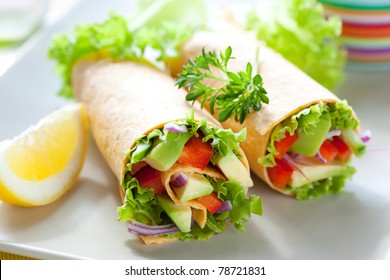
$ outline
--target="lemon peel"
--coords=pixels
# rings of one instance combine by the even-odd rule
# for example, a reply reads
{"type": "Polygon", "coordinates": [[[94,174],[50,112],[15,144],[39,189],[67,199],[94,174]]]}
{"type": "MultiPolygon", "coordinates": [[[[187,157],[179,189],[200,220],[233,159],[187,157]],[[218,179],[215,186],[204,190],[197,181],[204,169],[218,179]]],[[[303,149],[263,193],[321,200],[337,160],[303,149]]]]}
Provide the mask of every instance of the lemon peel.
{"type": "Polygon", "coordinates": [[[88,139],[87,119],[83,105],[78,103],[64,106],[45,117],[35,125],[29,128],[20,135],[13,139],[0,142],[0,200],[12,204],[20,206],[38,206],[48,204],[57,200],[73,186],[82,168],[86,155],[88,139]]]}

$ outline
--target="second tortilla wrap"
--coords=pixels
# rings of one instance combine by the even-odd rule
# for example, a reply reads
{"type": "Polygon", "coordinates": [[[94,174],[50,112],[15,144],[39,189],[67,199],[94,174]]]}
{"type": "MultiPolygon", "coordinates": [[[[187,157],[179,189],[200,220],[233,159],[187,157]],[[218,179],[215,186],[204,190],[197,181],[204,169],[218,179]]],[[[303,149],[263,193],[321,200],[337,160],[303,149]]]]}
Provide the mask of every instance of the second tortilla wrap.
{"type": "MultiPolygon", "coordinates": [[[[245,121],[241,124],[231,118],[222,123],[223,128],[230,128],[236,131],[247,127],[247,140],[242,143],[242,147],[248,158],[252,171],[268,184],[272,188],[285,194],[292,194],[278,187],[270,180],[267,169],[258,161],[267,154],[267,147],[270,141],[271,134],[276,126],[290,117],[315,104],[334,104],[340,101],[338,97],[309,77],[294,65],[247,33],[233,27],[227,30],[198,32],[187,42],[182,47],[182,58],[179,64],[184,65],[189,61],[202,54],[202,48],[207,52],[223,53],[228,46],[232,47],[232,55],[233,59],[229,61],[228,70],[233,72],[244,71],[248,62],[261,74],[269,100],[269,104],[264,104],[259,112],[253,112],[247,115],[245,121]]],[[[214,80],[206,80],[202,83],[212,87],[219,87],[222,82],[214,80]]],[[[172,75],[177,77],[179,66],[175,65],[172,69],[172,75]]],[[[209,111],[209,105],[206,101],[205,106],[209,111]]],[[[220,112],[216,110],[216,118],[220,112]]]]}

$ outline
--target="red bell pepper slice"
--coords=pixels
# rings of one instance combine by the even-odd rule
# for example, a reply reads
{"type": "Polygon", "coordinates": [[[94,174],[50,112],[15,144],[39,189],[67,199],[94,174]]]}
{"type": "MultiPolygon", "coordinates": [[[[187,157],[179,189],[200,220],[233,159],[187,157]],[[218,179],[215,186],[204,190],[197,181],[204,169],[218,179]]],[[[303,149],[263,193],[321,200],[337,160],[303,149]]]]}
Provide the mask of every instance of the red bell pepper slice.
{"type": "Polygon", "coordinates": [[[165,192],[165,188],[162,182],[161,177],[161,172],[153,168],[149,165],[145,165],[147,166],[142,167],[134,176],[138,181],[141,187],[148,188],[153,188],[156,194],[160,194],[164,192],[165,192]]]}
{"type": "Polygon", "coordinates": [[[343,140],[342,138],[338,136],[334,136],[332,139],[332,143],[336,148],[338,152],[337,154],[337,158],[341,159],[340,160],[345,162],[348,161],[352,154],[352,151],[348,146],[343,140]]]}
{"type": "Polygon", "coordinates": [[[338,153],[338,151],[336,147],[334,146],[330,140],[325,140],[321,146],[319,152],[321,156],[326,162],[326,164],[329,164],[333,162],[333,161],[336,157],[338,153]]]}
{"type": "Polygon", "coordinates": [[[203,136],[196,137],[194,136],[187,141],[179,158],[177,162],[184,165],[190,166],[204,170],[210,161],[213,154],[213,149],[210,143],[202,141],[203,136]]]}
{"type": "Polygon", "coordinates": [[[148,165],[147,162],[143,161],[136,163],[132,165],[131,174],[133,175],[135,174],[141,169],[147,165],[148,165]]]}
{"type": "Polygon", "coordinates": [[[216,193],[215,192],[211,193],[211,194],[197,198],[197,201],[201,204],[207,209],[209,213],[213,215],[221,206],[222,205],[222,201],[218,198],[216,193]]]}
{"type": "Polygon", "coordinates": [[[292,135],[288,132],[285,133],[285,138],[282,139],[274,142],[274,146],[277,152],[278,153],[274,156],[280,160],[283,156],[289,149],[298,139],[298,135],[299,134],[295,133],[292,135]]]}
{"type": "Polygon", "coordinates": [[[284,189],[290,180],[293,172],[294,171],[293,167],[288,164],[285,160],[280,160],[282,159],[275,158],[275,161],[276,165],[267,169],[269,178],[276,187],[280,189],[284,189]]]}

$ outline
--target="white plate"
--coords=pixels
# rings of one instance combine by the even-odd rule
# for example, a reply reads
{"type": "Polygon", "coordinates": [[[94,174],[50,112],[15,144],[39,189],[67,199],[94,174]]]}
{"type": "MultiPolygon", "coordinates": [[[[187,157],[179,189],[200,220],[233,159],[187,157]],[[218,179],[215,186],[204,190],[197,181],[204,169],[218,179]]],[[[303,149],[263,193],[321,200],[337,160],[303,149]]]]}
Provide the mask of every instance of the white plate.
{"type": "MultiPolygon", "coordinates": [[[[20,208],[0,202],[0,250],[32,257],[50,259],[390,259],[390,193],[389,189],[390,173],[390,153],[369,152],[365,158],[356,160],[357,173],[340,195],[328,196],[317,200],[300,202],[271,190],[256,178],[251,192],[262,195],[264,206],[264,217],[254,216],[247,225],[245,233],[240,233],[230,227],[223,233],[206,241],[175,242],[156,246],[145,246],[133,235],[127,232],[126,225],[117,221],[116,207],[121,204],[118,192],[117,182],[92,141],[90,143],[86,163],[75,187],[60,200],[48,206],[33,208],[20,208]]],[[[79,22],[90,22],[107,17],[107,10],[115,9],[123,13],[133,7],[126,1],[84,1],[64,19],[44,33],[38,43],[7,72],[0,80],[0,141],[15,136],[42,117],[67,102],[56,96],[56,91],[59,87],[59,80],[52,72],[52,64],[46,57],[48,42],[53,33],[69,29],[79,22]]],[[[337,92],[343,97],[347,97],[361,119],[363,128],[370,128],[374,137],[368,147],[390,146],[389,138],[390,73],[374,74],[350,74],[345,83],[337,92]]]]}

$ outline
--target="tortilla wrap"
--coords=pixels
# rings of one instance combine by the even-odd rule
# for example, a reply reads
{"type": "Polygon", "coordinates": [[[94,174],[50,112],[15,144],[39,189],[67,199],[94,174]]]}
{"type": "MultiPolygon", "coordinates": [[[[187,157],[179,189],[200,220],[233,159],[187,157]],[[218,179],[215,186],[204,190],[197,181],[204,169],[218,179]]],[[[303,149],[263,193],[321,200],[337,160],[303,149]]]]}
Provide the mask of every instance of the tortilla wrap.
{"type": "MultiPolygon", "coordinates": [[[[269,104],[263,104],[261,111],[249,113],[242,125],[231,118],[222,123],[223,128],[230,128],[235,132],[247,127],[247,139],[240,145],[247,156],[252,171],[263,180],[272,188],[287,195],[287,192],[278,188],[271,182],[266,169],[257,161],[267,153],[266,149],[272,132],[276,125],[307,107],[321,102],[326,104],[338,102],[338,97],[312,79],[294,65],[247,33],[231,27],[230,31],[222,31],[216,32],[210,31],[198,32],[181,47],[182,58],[177,63],[184,65],[191,59],[201,54],[203,48],[206,52],[214,51],[218,54],[225,51],[228,46],[232,46],[232,58],[229,62],[228,70],[233,72],[244,71],[248,62],[252,63],[253,69],[257,66],[270,100],[269,104]]],[[[217,87],[222,82],[214,80],[206,80],[204,84],[217,87]]],[[[176,76],[179,68],[176,64],[172,69],[172,75],[176,76]]],[[[219,112],[217,109],[214,117],[218,117],[219,112]]],[[[206,101],[205,108],[210,109],[206,101]]]]}
{"type": "MultiPolygon", "coordinates": [[[[108,60],[83,60],[75,65],[72,75],[72,85],[77,99],[82,102],[85,106],[92,134],[97,145],[104,158],[120,182],[127,171],[125,167],[129,159],[125,154],[126,150],[133,148],[136,143],[136,138],[142,135],[146,135],[154,129],[162,129],[167,122],[180,119],[184,119],[191,107],[183,97],[184,91],[176,88],[172,78],[156,69],[136,62],[112,62],[108,60]]],[[[169,184],[169,178],[180,168],[185,169],[187,173],[195,173],[206,174],[214,178],[225,178],[220,171],[208,168],[201,170],[194,168],[175,165],[164,173],[163,179],[166,190],[174,202],[179,202],[169,184]]],[[[195,201],[190,201],[186,204],[191,206],[194,218],[200,226],[206,223],[207,212],[206,208],[195,201]]],[[[195,119],[207,118],[209,124],[220,127],[218,123],[205,112],[195,108],[195,119]]],[[[144,243],[161,243],[172,240],[160,237],[143,237],[144,243]]],[[[241,160],[249,173],[249,165],[243,152],[241,150],[241,160]]],[[[123,201],[124,193],[120,186],[120,193],[123,201]]]]}

